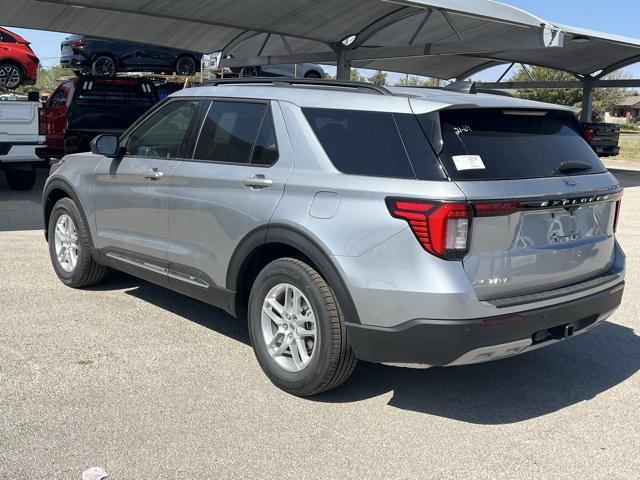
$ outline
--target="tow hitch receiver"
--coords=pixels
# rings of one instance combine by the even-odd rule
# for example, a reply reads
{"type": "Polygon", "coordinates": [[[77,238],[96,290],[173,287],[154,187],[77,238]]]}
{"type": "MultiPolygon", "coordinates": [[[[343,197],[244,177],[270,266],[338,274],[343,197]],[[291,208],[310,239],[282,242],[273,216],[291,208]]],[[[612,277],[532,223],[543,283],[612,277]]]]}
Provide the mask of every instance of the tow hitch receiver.
{"type": "Polygon", "coordinates": [[[566,325],[562,325],[545,330],[537,332],[533,335],[533,343],[536,344],[541,343],[550,339],[560,340],[568,338],[574,335],[575,331],[575,326],[572,324],[568,324],[566,325]]]}

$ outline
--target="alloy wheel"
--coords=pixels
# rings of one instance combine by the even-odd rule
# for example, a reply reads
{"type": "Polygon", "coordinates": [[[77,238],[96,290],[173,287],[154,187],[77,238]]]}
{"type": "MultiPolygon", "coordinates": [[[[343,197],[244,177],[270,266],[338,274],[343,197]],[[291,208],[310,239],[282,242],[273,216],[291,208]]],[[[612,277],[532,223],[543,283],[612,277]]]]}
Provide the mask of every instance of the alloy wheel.
{"type": "Polygon", "coordinates": [[[14,65],[5,65],[0,68],[0,86],[7,88],[15,88],[19,86],[21,82],[21,73],[18,67],[14,65]]]}
{"type": "Polygon", "coordinates": [[[196,68],[195,62],[192,58],[188,57],[183,57],[178,60],[176,71],[178,75],[190,76],[195,74],[196,68]]]}
{"type": "Polygon", "coordinates": [[[94,62],[93,73],[102,76],[111,76],[115,75],[116,71],[116,66],[114,60],[108,57],[100,57],[94,62]]]}
{"type": "Polygon", "coordinates": [[[264,299],[261,316],[261,326],[263,337],[267,350],[273,359],[284,369],[290,372],[299,372],[308,366],[314,355],[317,345],[317,337],[316,318],[310,303],[303,293],[296,287],[290,284],[282,283],[275,286],[269,291],[264,299]]]}
{"type": "Polygon", "coordinates": [[[58,263],[61,269],[68,273],[72,273],[75,269],[78,262],[79,248],[77,232],[76,227],[71,217],[66,214],[62,214],[57,220],[55,228],[55,250],[58,263]]]}

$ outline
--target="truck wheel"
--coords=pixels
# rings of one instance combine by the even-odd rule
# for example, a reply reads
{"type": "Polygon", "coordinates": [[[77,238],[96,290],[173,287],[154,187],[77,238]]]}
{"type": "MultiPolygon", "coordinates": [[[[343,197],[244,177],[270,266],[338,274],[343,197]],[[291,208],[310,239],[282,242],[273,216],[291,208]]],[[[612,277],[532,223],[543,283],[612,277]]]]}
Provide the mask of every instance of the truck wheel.
{"type": "Polygon", "coordinates": [[[249,302],[249,332],[253,348],[260,366],[273,383],[286,392],[301,397],[314,395],[337,387],[349,377],[355,367],[356,359],[347,341],[345,323],[338,302],[329,286],[317,271],[302,261],[294,258],[282,258],[269,263],[258,275],[251,290],[249,302]]]}
{"type": "Polygon", "coordinates": [[[0,86],[9,89],[15,89],[21,85],[24,79],[24,70],[17,65],[13,63],[7,62],[0,62],[0,86]]]}
{"type": "Polygon", "coordinates": [[[10,168],[5,169],[5,177],[10,188],[15,191],[27,191],[32,189],[35,184],[37,176],[37,173],[35,169],[31,170],[22,170],[10,168]]]}
{"type": "Polygon", "coordinates": [[[53,207],[48,226],[48,237],[50,257],[58,278],[66,285],[73,288],[87,287],[101,282],[104,278],[108,269],[95,261],[91,253],[91,242],[88,227],[85,223],[77,205],[69,198],[62,198],[53,207]]]}
{"type": "Polygon", "coordinates": [[[106,55],[100,55],[93,60],[92,67],[92,74],[98,76],[104,76],[108,77],[115,76],[117,69],[115,60],[111,57],[106,55]]]}
{"type": "Polygon", "coordinates": [[[190,76],[195,75],[196,71],[196,64],[195,60],[191,57],[186,55],[182,55],[184,56],[179,57],[176,63],[176,74],[183,76],[190,76]]]}

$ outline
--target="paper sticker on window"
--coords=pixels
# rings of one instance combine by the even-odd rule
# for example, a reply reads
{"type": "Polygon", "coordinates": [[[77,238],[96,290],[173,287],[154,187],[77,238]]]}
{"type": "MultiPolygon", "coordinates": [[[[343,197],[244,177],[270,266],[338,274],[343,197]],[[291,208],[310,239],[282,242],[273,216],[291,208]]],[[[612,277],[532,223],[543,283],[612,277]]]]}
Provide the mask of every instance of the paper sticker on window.
{"type": "Polygon", "coordinates": [[[460,155],[452,157],[456,168],[458,171],[475,170],[484,170],[485,166],[482,159],[479,155],[460,155]]]}

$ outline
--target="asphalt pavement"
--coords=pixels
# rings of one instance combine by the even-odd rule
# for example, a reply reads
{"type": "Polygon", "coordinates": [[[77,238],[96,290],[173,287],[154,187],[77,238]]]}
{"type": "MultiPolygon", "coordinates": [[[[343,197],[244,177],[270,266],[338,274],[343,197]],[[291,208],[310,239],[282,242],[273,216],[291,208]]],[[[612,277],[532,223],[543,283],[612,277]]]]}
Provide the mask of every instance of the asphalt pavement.
{"type": "Polygon", "coordinates": [[[39,189],[26,193],[11,192],[0,182],[0,479],[80,479],[82,471],[91,466],[106,467],[112,479],[391,479],[640,479],[640,335],[640,171],[614,171],[626,188],[618,237],[628,255],[627,289],[622,307],[608,322],[589,333],[522,356],[489,364],[443,369],[415,370],[360,363],[350,381],[338,389],[313,399],[297,399],[273,387],[258,366],[248,342],[247,326],[214,308],[131,277],[115,273],[101,286],[81,291],[65,288],[54,275],[41,229],[39,189]]]}

